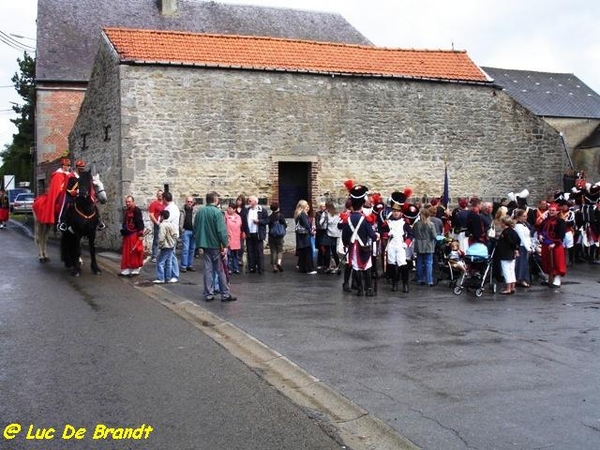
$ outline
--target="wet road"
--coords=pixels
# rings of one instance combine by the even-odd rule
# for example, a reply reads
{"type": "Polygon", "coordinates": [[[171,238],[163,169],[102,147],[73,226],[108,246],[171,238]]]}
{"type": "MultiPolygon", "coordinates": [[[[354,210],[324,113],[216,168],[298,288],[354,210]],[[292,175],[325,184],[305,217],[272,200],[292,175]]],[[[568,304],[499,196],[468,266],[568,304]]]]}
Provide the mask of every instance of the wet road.
{"type": "Polygon", "coordinates": [[[51,248],[52,262],[43,265],[38,263],[32,240],[10,229],[0,231],[0,252],[2,263],[0,278],[0,450],[104,449],[178,450],[253,449],[337,449],[342,448],[313,420],[199,330],[122,280],[106,272],[99,276],[90,275],[89,267],[81,278],[72,278],[58,262],[56,248],[51,248]],[[119,433],[93,439],[99,424],[117,428],[143,428],[142,440],[118,439],[119,433]],[[81,440],[76,439],[67,425],[86,429],[81,440]],[[10,431],[16,429],[16,438],[10,439],[10,431]],[[47,439],[27,439],[29,435],[47,439]],[[65,429],[69,438],[62,438],[65,429]]]}
{"type": "MultiPolygon", "coordinates": [[[[600,290],[598,266],[582,265],[572,270],[561,289],[550,289],[539,284],[508,297],[488,292],[478,299],[469,291],[457,296],[444,284],[431,288],[412,285],[409,295],[389,292],[389,286],[380,283],[380,294],[373,298],[361,298],[341,292],[341,279],[333,275],[304,276],[294,272],[292,256],[288,255],[283,274],[245,275],[233,278],[232,292],[241,299],[234,305],[208,304],[201,300],[200,274],[182,274],[182,283],[167,287],[173,292],[196,301],[200,305],[236,325],[292,360],[335,389],[381,419],[422,448],[433,449],[600,449],[600,290]]],[[[147,266],[147,278],[151,277],[154,266],[147,266]]]]}
{"type": "MultiPolygon", "coordinates": [[[[412,285],[410,294],[393,293],[382,283],[377,298],[360,298],[341,292],[341,279],[334,275],[309,276],[295,273],[292,255],[286,255],[285,273],[233,276],[232,291],[240,300],[227,304],[201,301],[201,271],[182,274],[181,283],[163,286],[174,294],[191,300],[260,340],[388,424],[423,449],[600,449],[600,333],[599,326],[600,290],[598,266],[581,265],[570,271],[562,288],[557,290],[537,285],[511,296],[502,296],[484,292],[482,299],[466,292],[457,297],[445,284],[431,288],[412,285]]],[[[154,277],[154,265],[147,265],[139,278],[128,282],[145,284],[154,277]]],[[[105,257],[104,264],[115,264],[105,257]]]]}

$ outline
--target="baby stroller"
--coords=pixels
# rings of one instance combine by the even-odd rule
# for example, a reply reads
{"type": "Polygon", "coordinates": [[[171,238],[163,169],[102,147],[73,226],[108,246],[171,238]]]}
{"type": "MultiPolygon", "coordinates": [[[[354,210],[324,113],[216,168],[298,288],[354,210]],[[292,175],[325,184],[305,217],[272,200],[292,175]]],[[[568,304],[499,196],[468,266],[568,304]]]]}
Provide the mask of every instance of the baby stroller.
{"type": "Polygon", "coordinates": [[[453,268],[449,258],[450,250],[450,244],[453,240],[442,236],[438,236],[433,257],[434,259],[434,278],[436,285],[441,281],[448,279],[449,281],[448,286],[453,289],[457,284],[458,278],[460,277],[461,271],[453,268]]]}
{"type": "Polygon", "coordinates": [[[489,289],[495,294],[497,287],[492,273],[493,259],[493,252],[489,254],[486,246],[481,243],[476,243],[468,247],[464,260],[466,266],[466,270],[458,282],[453,291],[455,295],[460,295],[464,290],[475,289],[475,293],[476,297],[481,297],[485,288],[485,284],[489,283],[489,289]]]}

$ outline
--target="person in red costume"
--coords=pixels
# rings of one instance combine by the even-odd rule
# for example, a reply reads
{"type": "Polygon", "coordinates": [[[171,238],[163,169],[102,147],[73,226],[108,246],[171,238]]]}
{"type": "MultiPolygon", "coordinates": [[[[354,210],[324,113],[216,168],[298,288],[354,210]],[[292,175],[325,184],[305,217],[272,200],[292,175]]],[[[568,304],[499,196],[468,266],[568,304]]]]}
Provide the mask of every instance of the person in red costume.
{"type": "Polygon", "coordinates": [[[43,224],[54,224],[59,216],[64,205],[66,188],[69,179],[72,175],[70,170],[71,164],[68,158],[61,159],[61,165],[51,176],[49,186],[47,193],[36,198],[33,207],[34,212],[38,221],[43,224]]]}
{"type": "Polygon", "coordinates": [[[141,269],[143,265],[144,249],[143,241],[144,231],[144,224],[141,210],[136,206],[133,196],[127,196],[125,202],[124,218],[121,231],[121,235],[123,236],[121,262],[121,276],[128,276],[139,275],[141,269]]]}
{"type": "Polygon", "coordinates": [[[566,222],[558,216],[558,204],[552,203],[548,208],[548,217],[542,221],[538,231],[539,239],[542,245],[542,269],[549,276],[548,283],[550,287],[559,287],[561,284],[561,277],[566,276],[566,261],[563,241],[567,228],[566,222]]]}

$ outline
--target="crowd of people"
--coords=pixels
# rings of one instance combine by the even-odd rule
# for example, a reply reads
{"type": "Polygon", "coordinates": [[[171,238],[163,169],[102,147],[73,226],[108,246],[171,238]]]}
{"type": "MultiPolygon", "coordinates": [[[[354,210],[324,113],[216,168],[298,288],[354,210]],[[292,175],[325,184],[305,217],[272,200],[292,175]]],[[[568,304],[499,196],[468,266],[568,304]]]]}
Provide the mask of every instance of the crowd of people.
{"type": "MultiPolygon", "coordinates": [[[[449,266],[460,274],[468,270],[465,258],[471,250],[484,248],[485,255],[493,259],[495,279],[505,282],[501,294],[514,294],[517,287],[530,288],[532,275],[530,271],[532,256],[539,258],[539,266],[549,286],[559,287],[569,265],[584,253],[573,216],[573,205],[563,198],[544,199],[534,209],[527,204],[527,195],[514,195],[497,203],[482,201],[478,198],[459,198],[457,208],[448,208],[439,197],[427,201],[414,201],[411,189],[393,191],[386,202],[379,193],[370,193],[367,187],[348,180],[346,184],[348,199],[340,212],[332,201],[320,202],[315,208],[305,199],[297,203],[293,217],[295,244],[296,270],[306,275],[343,273],[342,290],[362,296],[376,296],[379,279],[385,279],[393,292],[409,293],[410,273],[415,272],[414,282],[425,287],[438,283],[433,271],[442,245],[449,266]]],[[[195,271],[193,260],[203,254],[204,299],[211,302],[219,292],[223,301],[236,301],[229,289],[229,277],[243,272],[260,275],[265,272],[264,251],[267,245],[270,253],[269,269],[274,273],[283,272],[284,244],[288,223],[276,202],[268,208],[259,204],[256,196],[240,197],[225,207],[216,192],[207,193],[205,206],[201,207],[188,195],[181,210],[176,206],[170,192],[159,191],[148,209],[154,230],[150,259],[157,264],[155,283],[177,283],[182,272],[195,271]],[[181,246],[179,259],[175,250],[179,242],[181,246]]],[[[126,200],[123,229],[122,275],[137,275],[143,264],[143,240],[145,232],[141,212],[130,195],[126,200]]]]}

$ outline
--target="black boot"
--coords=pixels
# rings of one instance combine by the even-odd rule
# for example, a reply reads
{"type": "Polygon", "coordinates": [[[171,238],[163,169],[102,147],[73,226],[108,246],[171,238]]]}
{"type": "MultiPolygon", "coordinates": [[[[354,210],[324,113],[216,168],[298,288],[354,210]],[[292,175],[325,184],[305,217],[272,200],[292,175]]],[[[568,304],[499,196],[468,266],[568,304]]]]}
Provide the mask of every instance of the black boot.
{"type": "Polygon", "coordinates": [[[364,296],[365,271],[357,271],[356,273],[355,280],[357,288],[357,296],[364,296]]]}
{"type": "Polygon", "coordinates": [[[350,278],[352,273],[352,269],[349,265],[345,265],[344,268],[344,272],[343,291],[346,292],[351,292],[352,290],[349,284],[350,278]]]}
{"type": "Polygon", "coordinates": [[[408,265],[405,265],[398,268],[399,272],[400,273],[403,286],[403,290],[404,294],[409,292],[409,272],[410,270],[408,265]]]}
{"type": "Polygon", "coordinates": [[[373,283],[374,281],[373,277],[373,273],[369,270],[363,272],[364,274],[366,296],[371,297],[375,295],[374,287],[373,283]]]}
{"type": "Polygon", "coordinates": [[[388,265],[389,278],[390,278],[392,285],[392,292],[394,292],[398,291],[398,283],[399,279],[398,268],[396,265],[388,265]]]}

